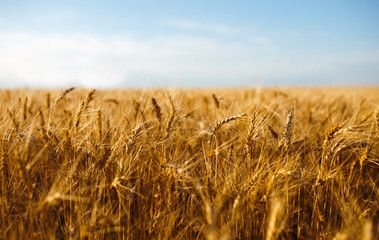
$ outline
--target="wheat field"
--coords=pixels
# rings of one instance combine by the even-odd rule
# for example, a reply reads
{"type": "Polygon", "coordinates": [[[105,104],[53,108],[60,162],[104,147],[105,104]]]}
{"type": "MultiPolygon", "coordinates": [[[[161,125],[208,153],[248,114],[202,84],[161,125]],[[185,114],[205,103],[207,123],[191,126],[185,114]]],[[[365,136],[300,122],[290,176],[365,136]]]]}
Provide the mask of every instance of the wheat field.
{"type": "Polygon", "coordinates": [[[0,90],[0,239],[268,239],[377,239],[379,235],[379,88],[353,88],[209,89],[93,90],[72,88],[66,90],[0,90]]]}

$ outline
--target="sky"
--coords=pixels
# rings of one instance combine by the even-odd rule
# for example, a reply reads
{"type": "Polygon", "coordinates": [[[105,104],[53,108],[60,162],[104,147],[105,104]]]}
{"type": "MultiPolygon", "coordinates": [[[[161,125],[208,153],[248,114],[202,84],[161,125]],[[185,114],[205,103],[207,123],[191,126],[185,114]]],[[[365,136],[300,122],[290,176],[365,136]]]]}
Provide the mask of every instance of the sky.
{"type": "Polygon", "coordinates": [[[67,87],[118,88],[171,87],[177,88],[197,87],[245,87],[268,86],[379,86],[379,0],[317,0],[303,1],[299,0],[243,1],[164,1],[115,1],[78,1],[0,0],[0,88],[63,88],[67,87]]]}

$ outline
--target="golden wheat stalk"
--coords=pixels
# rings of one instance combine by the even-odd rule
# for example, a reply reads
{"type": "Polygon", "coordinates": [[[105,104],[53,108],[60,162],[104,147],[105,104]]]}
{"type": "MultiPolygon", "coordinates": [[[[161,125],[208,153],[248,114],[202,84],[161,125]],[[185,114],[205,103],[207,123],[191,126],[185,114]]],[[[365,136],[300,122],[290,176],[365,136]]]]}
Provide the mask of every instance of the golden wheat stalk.
{"type": "Polygon", "coordinates": [[[254,113],[250,118],[250,122],[249,127],[246,138],[245,146],[246,150],[249,155],[249,159],[251,159],[253,153],[252,152],[252,147],[255,136],[256,138],[256,133],[254,132],[256,127],[256,113],[254,113]]]}
{"type": "Polygon", "coordinates": [[[49,143],[48,140],[48,138],[46,129],[45,118],[43,112],[43,110],[41,109],[39,110],[40,124],[40,131],[42,135],[43,138],[42,138],[45,143],[49,143]]]}
{"type": "Polygon", "coordinates": [[[26,120],[27,118],[28,101],[28,97],[26,96],[24,101],[23,108],[23,120],[26,120]]]}
{"type": "Polygon", "coordinates": [[[215,132],[222,126],[227,123],[243,117],[247,115],[245,114],[238,114],[240,115],[235,115],[217,122],[212,130],[215,132]]]}
{"type": "Polygon", "coordinates": [[[161,109],[156,100],[154,97],[151,97],[151,102],[154,108],[155,113],[157,118],[161,123],[162,119],[161,109]]]}
{"type": "Polygon", "coordinates": [[[48,111],[49,113],[50,109],[51,96],[49,91],[46,95],[46,108],[48,111]]]}
{"type": "Polygon", "coordinates": [[[292,106],[289,112],[288,111],[286,123],[283,134],[283,139],[285,148],[288,149],[288,148],[291,144],[292,136],[292,130],[293,120],[294,110],[292,106]]]}
{"type": "Polygon", "coordinates": [[[215,105],[217,109],[220,107],[220,103],[216,95],[214,94],[212,94],[212,98],[215,105]]]}
{"type": "Polygon", "coordinates": [[[88,94],[85,100],[84,99],[77,110],[74,120],[75,124],[75,126],[77,129],[80,123],[82,113],[88,108],[89,103],[93,100],[93,96],[96,90],[95,89],[91,89],[88,94]]]}
{"type": "Polygon", "coordinates": [[[315,186],[316,185],[319,183],[319,179],[322,179],[323,169],[329,157],[328,145],[331,140],[342,130],[343,130],[339,124],[335,124],[330,128],[326,134],[322,149],[321,164],[321,169],[320,167],[319,172],[315,186]]]}
{"type": "Polygon", "coordinates": [[[277,218],[280,217],[279,215],[281,211],[282,205],[282,203],[278,200],[276,201],[274,201],[271,207],[271,209],[267,224],[267,228],[266,239],[267,240],[275,239],[276,234],[277,236],[276,224],[277,218]]]}
{"type": "Polygon", "coordinates": [[[130,152],[132,148],[133,147],[140,136],[142,132],[142,130],[145,126],[145,124],[142,124],[135,129],[134,129],[130,135],[127,140],[127,146],[126,144],[127,150],[126,148],[127,152],[130,152]]]}
{"type": "Polygon", "coordinates": [[[134,114],[133,117],[134,115],[134,119],[135,121],[139,112],[140,106],[140,102],[133,99],[134,114]]]}
{"type": "Polygon", "coordinates": [[[10,108],[7,108],[7,112],[9,116],[11,119],[12,123],[14,126],[17,132],[17,129],[18,131],[20,125],[19,123],[12,112],[8,109],[10,108]]]}
{"type": "Polygon", "coordinates": [[[269,125],[267,126],[270,132],[275,139],[278,139],[278,133],[269,125]]]}
{"type": "Polygon", "coordinates": [[[170,95],[169,97],[169,101],[171,106],[171,110],[170,117],[167,124],[166,131],[166,138],[168,138],[171,132],[172,131],[175,124],[174,123],[175,118],[177,114],[176,115],[176,110],[172,99],[170,95]]]}
{"type": "Polygon", "coordinates": [[[370,144],[368,144],[364,150],[362,154],[359,158],[360,167],[359,176],[357,182],[357,187],[359,184],[359,182],[362,176],[362,171],[364,163],[368,158],[369,154],[369,153],[371,150],[372,145],[370,144]]]}
{"type": "Polygon", "coordinates": [[[207,130],[204,130],[200,132],[200,136],[206,135],[216,137],[216,134],[214,130],[210,129],[205,129],[207,130]]]}
{"type": "Polygon", "coordinates": [[[102,131],[102,120],[101,107],[99,107],[97,111],[96,122],[97,123],[98,135],[99,141],[102,142],[102,136],[103,138],[102,134],[103,136],[102,131]]]}
{"type": "Polygon", "coordinates": [[[256,113],[255,113],[250,117],[250,121],[249,128],[247,134],[246,141],[246,145],[250,145],[253,140],[254,136],[254,133],[256,121],[256,113]]]}
{"type": "Polygon", "coordinates": [[[40,127],[44,129],[45,127],[45,118],[43,112],[43,110],[41,109],[39,110],[40,122],[40,127]]]}
{"type": "Polygon", "coordinates": [[[55,107],[62,99],[64,99],[66,95],[76,89],[74,88],[76,87],[72,87],[66,90],[57,98],[56,99],[54,103],[55,107]]]}

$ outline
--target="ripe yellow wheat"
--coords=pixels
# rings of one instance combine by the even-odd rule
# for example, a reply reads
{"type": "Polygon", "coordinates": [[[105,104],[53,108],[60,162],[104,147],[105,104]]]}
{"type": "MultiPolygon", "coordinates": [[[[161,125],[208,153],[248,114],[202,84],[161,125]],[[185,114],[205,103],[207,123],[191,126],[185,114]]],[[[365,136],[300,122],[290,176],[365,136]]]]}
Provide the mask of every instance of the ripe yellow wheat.
{"type": "Polygon", "coordinates": [[[373,239],[378,236],[379,208],[379,122],[378,118],[379,89],[214,89],[184,90],[130,90],[96,91],[71,88],[65,91],[29,90],[4,90],[0,92],[0,239],[373,239]]]}

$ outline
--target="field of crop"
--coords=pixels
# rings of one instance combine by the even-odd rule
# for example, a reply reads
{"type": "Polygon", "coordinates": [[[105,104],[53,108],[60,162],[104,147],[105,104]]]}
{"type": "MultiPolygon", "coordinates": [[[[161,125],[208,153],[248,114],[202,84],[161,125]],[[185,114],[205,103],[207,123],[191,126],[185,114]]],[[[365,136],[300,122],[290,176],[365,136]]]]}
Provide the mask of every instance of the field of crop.
{"type": "Polygon", "coordinates": [[[379,88],[355,89],[351,88],[319,89],[259,89],[142,90],[121,90],[103,91],[69,89],[65,91],[19,90],[0,90],[0,239],[269,239],[374,239],[378,237],[379,213],[379,88]]]}

